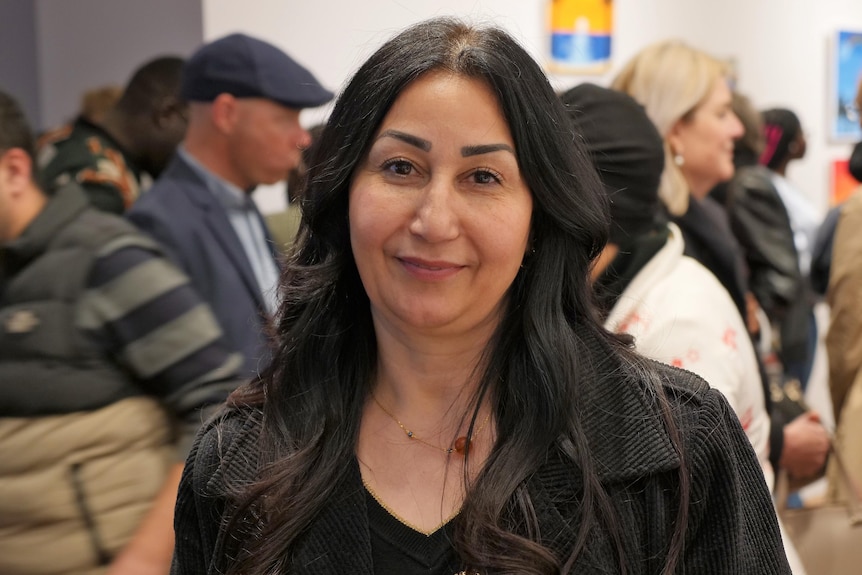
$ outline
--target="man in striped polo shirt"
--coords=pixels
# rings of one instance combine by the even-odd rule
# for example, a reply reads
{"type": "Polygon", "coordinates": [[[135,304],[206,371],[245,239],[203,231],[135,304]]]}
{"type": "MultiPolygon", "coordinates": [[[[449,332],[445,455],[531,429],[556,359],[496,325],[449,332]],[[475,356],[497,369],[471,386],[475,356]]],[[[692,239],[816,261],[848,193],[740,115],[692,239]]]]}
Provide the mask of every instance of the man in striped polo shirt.
{"type": "Polygon", "coordinates": [[[176,490],[185,457],[201,420],[236,388],[242,357],[228,348],[216,320],[182,274],[162,254],[160,248],[123,219],[91,208],[84,192],[73,183],[48,197],[35,182],[32,134],[17,103],[0,90],[0,573],[167,573],[173,546],[172,514],[176,490]]]}

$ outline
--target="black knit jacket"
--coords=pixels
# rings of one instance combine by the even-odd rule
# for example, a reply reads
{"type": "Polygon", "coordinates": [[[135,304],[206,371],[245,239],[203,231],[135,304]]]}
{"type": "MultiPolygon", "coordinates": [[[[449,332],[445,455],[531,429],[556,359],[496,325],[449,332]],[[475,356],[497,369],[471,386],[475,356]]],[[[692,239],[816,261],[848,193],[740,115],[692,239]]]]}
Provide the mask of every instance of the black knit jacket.
{"type": "MultiPolygon", "coordinates": [[[[752,447],[723,396],[692,373],[652,363],[662,381],[682,437],[682,451],[690,472],[691,492],[684,555],[676,572],[693,575],[789,574],[772,501],[752,447]]],[[[579,399],[587,409],[584,425],[597,471],[619,518],[629,573],[636,575],[661,574],[678,507],[676,494],[680,456],[672,445],[660,416],[655,392],[647,383],[627,381],[611,366],[579,399]]],[[[218,541],[225,537],[222,529],[227,485],[243,484],[255,476],[261,416],[259,411],[233,409],[204,426],[191,453],[179,491],[175,518],[176,546],[172,575],[215,575],[225,568],[224,558],[217,556],[218,541]]],[[[324,507],[293,550],[291,574],[374,574],[367,511],[367,497],[355,459],[348,464],[324,507]]],[[[526,482],[539,520],[541,542],[561,558],[569,556],[578,531],[582,480],[578,467],[553,446],[544,462],[526,482]]],[[[598,528],[572,571],[579,574],[614,573],[618,571],[612,543],[598,528]]]]}

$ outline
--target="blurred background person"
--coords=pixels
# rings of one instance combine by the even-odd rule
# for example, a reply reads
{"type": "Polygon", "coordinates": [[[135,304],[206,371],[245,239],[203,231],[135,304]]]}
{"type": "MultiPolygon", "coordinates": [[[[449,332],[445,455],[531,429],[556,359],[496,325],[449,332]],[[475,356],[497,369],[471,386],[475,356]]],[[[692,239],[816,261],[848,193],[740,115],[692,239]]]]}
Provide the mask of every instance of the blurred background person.
{"type": "Polygon", "coordinates": [[[770,170],[772,183],[787,216],[792,233],[802,281],[800,291],[796,294],[797,304],[783,320],[780,342],[781,357],[785,373],[799,380],[804,390],[807,386],[817,344],[817,328],[813,310],[814,296],[810,289],[809,278],[813,249],[821,220],[812,202],[787,179],[787,170],[791,162],[804,158],[807,145],[800,121],[794,112],[780,107],[762,112],[765,143],[759,162],[770,170]]]}
{"type": "Polygon", "coordinates": [[[164,173],[127,214],[130,220],[161,243],[175,261],[190,277],[193,285],[213,309],[232,347],[243,352],[245,374],[252,377],[268,365],[270,358],[270,321],[278,306],[279,253],[251,194],[258,185],[279,182],[301,161],[302,150],[311,144],[311,136],[299,123],[300,110],[328,103],[333,94],[321,86],[310,72],[272,44],[241,34],[233,34],[201,46],[191,57],[182,72],[181,95],[189,106],[189,124],[185,138],[164,173]]]}
{"type": "Polygon", "coordinates": [[[96,208],[121,215],[134,203],[141,193],[143,172],[155,179],[161,174],[186,130],[186,108],[179,96],[180,81],[183,59],[176,57],[160,57],[147,62],[134,72],[115,106],[106,112],[98,124],[82,114],[74,122],[41,138],[39,145],[39,161],[45,189],[54,190],[73,180],[82,187],[96,208]]]}
{"type": "MultiPolygon", "coordinates": [[[[746,132],[735,144],[736,172],[726,187],[725,201],[733,231],[743,250],[748,269],[750,289],[766,317],[760,322],[762,341],[761,351],[769,384],[768,392],[777,400],[771,414],[774,428],[780,429],[805,412],[805,402],[785,401],[786,397],[804,398],[804,388],[798,378],[798,374],[787,371],[785,364],[807,360],[810,323],[814,321],[809,283],[800,270],[799,258],[790,217],[774,183],[772,171],[759,163],[765,147],[762,117],[746,97],[735,93],[733,103],[734,111],[742,120],[746,132]]],[[[820,424],[819,414],[810,410],[807,415],[813,424],[820,424]]],[[[816,476],[798,478],[794,483],[800,486],[816,476]]],[[[801,505],[801,500],[795,495],[790,499],[793,506],[801,505]]]]}
{"type": "Polygon", "coordinates": [[[237,386],[241,357],[227,347],[214,316],[189,285],[188,279],[164,257],[155,243],[121,218],[94,209],[75,181],[49,195],[40,188],[34,166],[33,137],[16,102],[0,91],[0,573],[7,575],[166,575],[173,547],[172,516],[180,475],[193,438],[203,418],[237,386]]]}
{"type": "MultiPolygon", "coordinates": [[[[829,381],[836,426],[836,448],[840,450],[851,476],[858,482],[862,476],[862,296],[862,197],[858,190],[835,212],[837,216],[827,297],[830,308],[830,324],[826,339],[826,345],[829,361],[829,381]]],[[[831,463],[828,470],[829,498],[843,500],[848,497],[835,465],[831,463]]],[[[851,174],[862,183],[862,141],[854,147],[850,164],[851,174]]],[[[862,111],[862,80],[860,80],[856,101],[858,109],[862,111]]]]}
{"type": "MultiPolygon", "coordinates": [[[[727,292],[714,276],[696,260],[684,255],[684,241],[678,226],[665,220],[658,193],[664,162],[663,140],[642,107],[628,95],[589,84],[582,84],[566,92],[561,97],[596,166],[610,201],[611,226],[608,242],[591,271],[606,329],[633,336],[636,351],[646,356],[697,373],[728,399],[753,447],[768,485],[774,486],[774,472],[769,456],[771,424],[755,351],[743,321],[727,292]]],[[[799,575],[805,572],[791,541],[784,535],[785,549],[794,574],[799,575]]]]}
{"type": "Polygon", "coordinates": [[[266,222],[276,246],[282,254],[287,255],[297,235],[301,218],[301,197],[306,185],[306,176],[314,145],[318,140],[325,124],[318,124],[308,129],[311,143],[303,149],[299,164],[288,172],[286,184],[286,206],[285,210],[266,215],[266,222]]]}
{"type": "Polygon", "coordinates": [[[115,106],[122,96],[123,92],[123,88],[119,86],[110,85],[86,91],[82,97],[79,116],[90,123],[97,125],[102,125],[107,115],[115,106]]]}
{"type": "MultiPolygon", "coordinates": [[[[831,266],[833,244],[835,232],[840,215],[842,204],[830,208],[818,229],[813,250],[810,276],[812,287],[819,296],[826,296],[831,266]]],[[[862,187],[862,141],[855,143],[848,164],[848,170],[855,180],[860,184],[852,194],[856,195],[862,187]]],[[[860,124],[862,124],[862,76],[860,79],[854,104],[859,112],[860,124]]]]}
{"type": "Polygon", "coordinates": [[[750,322],[755,321],[748,312],[746,298],[747,289],[741,252],[732,234],[723,209],[707,195],[717,183],[728,180],[733,176],[733,141],[743,134],[742,125],[731,109],[731,93],[727,84],[728,67],[714,58],[679,41],[665,41],[645,48],[626,64],[613,81],[612,87],[628,94],[643,105],[664,139],[666,157],[660,190],[660,197],[672,221],[676,223],[683,233],[687,254],[701,262],[715,275],[730,294],[740,314],[750,322]]]}
{"type": "MultiPolygon", "coordinates": [[[[630,95],[642,105],[664,139],[666,159],[658,194],[672,221],[680,228],[685,244],[685,254],[699,261],[716,276],[731,296],[740,314],[747,322],[748,332],[759,332],[757,302],[748,289],[744,261],[723,207],[707,196],[717,183],[731,179],[735,169],[733,161],[734,141],[743,135],[743,126],[732,110],[732,97],[727,82],[727,66],[714,58],[679,41],[666,41],[645,48],[623,67],[611,86],[630,95]]],[[[774,468],[785,468],[793,477],[804,478],[816,475],[823,467],[828,449],[828,439],[816,413],[809,412],[785,426],[775,425],[770,438],[770,457],[774,468]]],[[[766,374],[762,372],[762,386],[768,386],[766,374]]],[[[704,308],[713,304],[703,299],[704,308]]]]}
{"type": "Polygon", "coordinates": [[[762,116],[744,95],[734,94],[733,111],[742,119],[745,130],[744,134],[735,144],[736,171],[733,178],[723,187],[726,191],[724,202],[728,211],[732,229],[744,252],[750,289],[767,318],[768,325],[763,325],[764,332],[771,335],[762,348],[768,371],[775,377],[785,378],[785,363],[806,360],[808,353],[809,322],[813,320],[809,285],[800,268],[800,261],[789,214],[774,183],[772,171],[758,162],[765,148],[765,140],[762,116]]]}
{"type": "MultiPolygon", "coordinates": [[[[759,112],[753,105],[747,96],[737,91],[732,91],[731,109],[743,125],[743,134],[734,141],[733,156],[733,162],[735,169],[735,176],[742,167],[757,166],[764,143],[764,137],[762,131],[762,120],[759,112]]],[[[716,184],[708,195],[721,205],[727,204],[727,189],[729,185],[729,179],[716,184]]]]}
{"type": "MultiPolygon", "coordinates": [[[[849,162],[849,170],[856,180],[862,183],[862,140],[854,146],[849,162]]],[[[855,103],[861,127],[862,125],[862,79],[861,77],[857,90],[857,94],[855,99],[855,103]]]]}

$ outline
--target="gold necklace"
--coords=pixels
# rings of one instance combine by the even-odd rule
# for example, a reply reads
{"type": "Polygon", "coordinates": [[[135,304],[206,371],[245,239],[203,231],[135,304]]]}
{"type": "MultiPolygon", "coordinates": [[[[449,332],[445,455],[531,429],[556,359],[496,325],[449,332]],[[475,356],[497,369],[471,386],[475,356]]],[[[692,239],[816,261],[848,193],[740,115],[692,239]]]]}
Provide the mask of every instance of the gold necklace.
{"type": "MultiPolygon", "coordinates": [[[[393,414],[381,404],[373,393],[372,398],[379,408],[393,420],[404,432],[409,439],[414,440],[425,445],[436,449],[448,454],[456,453],[464,455],[468,445],[473,440],[463,436],[457,437],[449,448],[444,448],[426,441],[417,436],[413,431],[409,429],[393,414]]],[[[491,413],[489,413],[474,433],[473,438],[479,435],[489,422],[491,413]]]]}

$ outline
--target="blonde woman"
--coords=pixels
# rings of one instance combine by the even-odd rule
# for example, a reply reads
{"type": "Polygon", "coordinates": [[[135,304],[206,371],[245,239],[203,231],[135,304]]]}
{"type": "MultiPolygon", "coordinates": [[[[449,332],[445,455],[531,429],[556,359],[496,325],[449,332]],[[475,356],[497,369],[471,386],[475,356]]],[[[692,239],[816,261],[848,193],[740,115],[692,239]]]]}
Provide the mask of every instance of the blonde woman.
{"type": "Polygon", "coordinates": [[[731,109],[732,95],[727,83],[728,69],[724,63],[679,41],[667,41],[645,48],[629,62],[614,81],[612,87],[628,94],[643,105],[665,141],[665,166],[659,191],[660,197],[671,218],[682,230],[686,243],[686,253],[698,260],[714,273],[728,291],[743,316],[748,316],[745,297],[746,289],[739,247],[734,240],[721,207],[706,196],[716,184],[730,179],[734,174],[733,153],[734,140],[742,136],[743,126],[731,109]]]}

